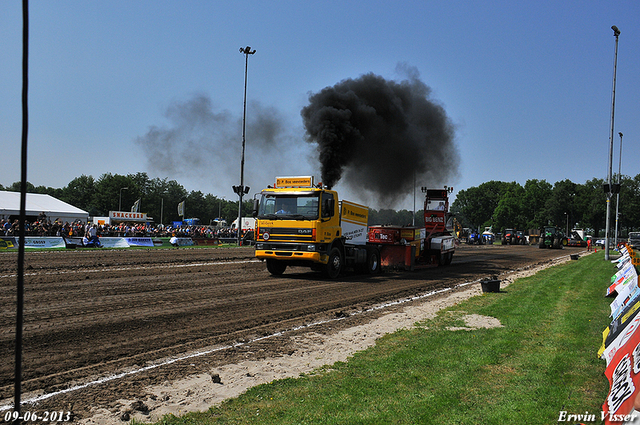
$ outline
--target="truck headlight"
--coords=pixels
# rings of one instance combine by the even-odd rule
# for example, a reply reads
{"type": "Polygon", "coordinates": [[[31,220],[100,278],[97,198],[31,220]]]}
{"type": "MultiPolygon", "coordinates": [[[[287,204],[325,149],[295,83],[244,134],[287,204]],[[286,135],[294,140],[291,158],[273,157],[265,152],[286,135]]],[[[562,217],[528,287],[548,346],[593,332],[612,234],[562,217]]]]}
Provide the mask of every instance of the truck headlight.
{"type": "Polygon", "coordinates": [[[256,243],[255,246],[256,249],[260,250],[264,249],[264,244],[262,243],[256,243]]]}
{"type": "Polygon", "coordinates": [[[307,251],[312,252],[316,250],[316,246],[312,244],[308,244],[310,245],[307,245],[307,251]]]}

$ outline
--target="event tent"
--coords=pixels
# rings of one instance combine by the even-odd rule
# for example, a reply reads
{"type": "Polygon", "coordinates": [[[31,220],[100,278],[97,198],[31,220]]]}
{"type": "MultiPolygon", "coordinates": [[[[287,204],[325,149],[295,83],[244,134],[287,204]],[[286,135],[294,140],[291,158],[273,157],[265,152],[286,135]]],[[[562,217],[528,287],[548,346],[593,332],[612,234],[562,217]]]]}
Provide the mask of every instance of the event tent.
{"type": "MultiPolygon", "coordinates": [[[[35,221],[40,213],[44,212],[51,221],[60,219],[64,222],[72,222],[75,220],[80,220],[84,222],[88,221],[88,213],[67,203],[45,194],[36,194],[28,193],[26,197],[26,215],[28,221],[35,221]]],[[[4,218],[13,220],[19,218],[20,208],[20,192],[0,191],[0,218],[4,218]]]]}

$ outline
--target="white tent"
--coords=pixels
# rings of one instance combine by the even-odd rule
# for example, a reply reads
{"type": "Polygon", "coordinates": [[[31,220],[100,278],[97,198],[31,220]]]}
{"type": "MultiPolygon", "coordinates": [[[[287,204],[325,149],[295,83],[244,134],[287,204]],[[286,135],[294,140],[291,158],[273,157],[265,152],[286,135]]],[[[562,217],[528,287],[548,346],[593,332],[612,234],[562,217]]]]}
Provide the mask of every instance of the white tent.
{"type": "MultiPolygon", "coordinates": [[[[64,222],[72,222],[75,220],[80,220],[84,222],[88,221],[88,213],[67,203],[45,194],[34,194],[28,193],[26,197],[26,215],[29,221],[37,219],[38,215],[43,212],[47,215],[47,218],[53,221],[59,218],[64,222]]],[[[20,192],[0,191],[0,218],[12,218],[17,219],[20,213],[20,192]]]]}

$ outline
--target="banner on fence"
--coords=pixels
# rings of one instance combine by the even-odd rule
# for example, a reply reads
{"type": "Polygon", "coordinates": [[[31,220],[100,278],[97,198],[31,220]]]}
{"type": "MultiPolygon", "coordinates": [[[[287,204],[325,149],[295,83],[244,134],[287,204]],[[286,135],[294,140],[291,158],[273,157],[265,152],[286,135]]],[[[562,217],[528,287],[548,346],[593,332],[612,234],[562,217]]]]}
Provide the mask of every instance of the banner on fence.
{"type": "Polygon", "coordinates": [[[620,258],[611,262],[617,264],[619,271],[612,278],[611,285],[607,291],[607,295],[616,292],[617,296],[611,304],[611,313],[613,320],[603,333],[603,342],[598,353],[607,363],[605,373],[610,385],[610,391],[603,405],[602,418],[605,424],[620,424],[640,418],[640,413],[634,409],[634,405],[640,405],[640,329],[640,291],[636,269],[629,263],[630,255],[627,249],[623,247],[620,258]]]}
{"type": "Polygon", "coordinates": [[[612,277],[612,283],[607,291],[607,297],[615,292],[620,293],[622,289],[620,289],[634,280],[634,278],[637,283],[637,273],[634,266],[630,262],[626,262],[622,268],[612,277]]]}
{"type": "Polygon", "coordinates": [[[128,248],[129,246],[124,237],[100,237],[99,240],[103,247],[112,248],[128,248]]]}
{"type": "Polygon", "coordinates": [[[17,248],[17,243],[14,237],[3,237],[1,238],[0,239],[0,249],[10,249],[17,248]]]}
{"type": "Polygon", "coordinates": [[[618,295],[610,305],[611,311],[611,316],[614,320],[619,317],[623,310],[629,305],[635,302],[640,296],[640,288],[638,285],[638,280],[636,276],[629,283],[618,290],[618,295]]]}
{"type": "Polygon", "coordinates": [[[170,244],[173,246],[190,246],[194,245],[194,244],[193,240],[189,237],[190,238],[184,237],[179,237],[173,236],[170,240],[170,244]]]}
{"type": "Polygon", "coordinates": [[[610,385],[610,391],[603,406],[603,413],[606,424],[615,424],[622,423],[628,420],[634,409],[634,403],[637,396],[640,383],[640,333],[636,326],[634,331],[630,336],[625,345],[618,350],[605,370],[605,374],[609,381],[610,385]]]}
{"type": "Polygon", "coordinates": [[[600,349],[597,354],[601,357],[606,348],[610,346],[623,331],[632,320],[634,320],[640,311],[640,303],[633,303],[625,308],[621,315],[617,319],[613,320],[609,326],[603,331],[603,341],[600,349]]]}
{"type": "Polygon", "coordinates": [[[25,237],[25,248],[65,248],[66,246],[63,237],[25,237]]]}
{"type": "Polygon", "coordinates": [[[126,242],[130,246],[142,246],[153,247],[154,245],[153,241],[151,237],[125,237],[126,242]]]}

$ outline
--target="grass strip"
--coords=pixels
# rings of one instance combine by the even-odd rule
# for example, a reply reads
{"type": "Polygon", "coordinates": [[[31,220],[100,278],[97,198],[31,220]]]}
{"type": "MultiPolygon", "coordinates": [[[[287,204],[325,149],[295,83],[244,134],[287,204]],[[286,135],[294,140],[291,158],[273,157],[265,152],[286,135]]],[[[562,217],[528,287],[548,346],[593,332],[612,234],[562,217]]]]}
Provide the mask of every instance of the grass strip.
{"type": "Polygon", "coordinates": [[[544,270],[533,276],[517,280],[499,293],[486,293],[441,311],[434,319],[419,323],[415,328],[399,331],[381,338],[373,348],[355,354],[348,362],[340,362],[295,379],[283,379],[249,389],[246,393],[203,412],[187,414],[179,418],[167,414],[157,425],[210,424],[495,424],[515,423],[544,424],[557,422],[561,411],[571,414],[591,413],[600,418],[601,406],[608,392],[608,383],[604,374],[605,363],[596,354],[603,330],[609,323],[609,305],[612,300],[603,296],[615,268],[600,252],[544,270]],[[466,330],[450,330],[466,326],[463,318],[471,313],[499,319],[501,327],[466,330]]]}

